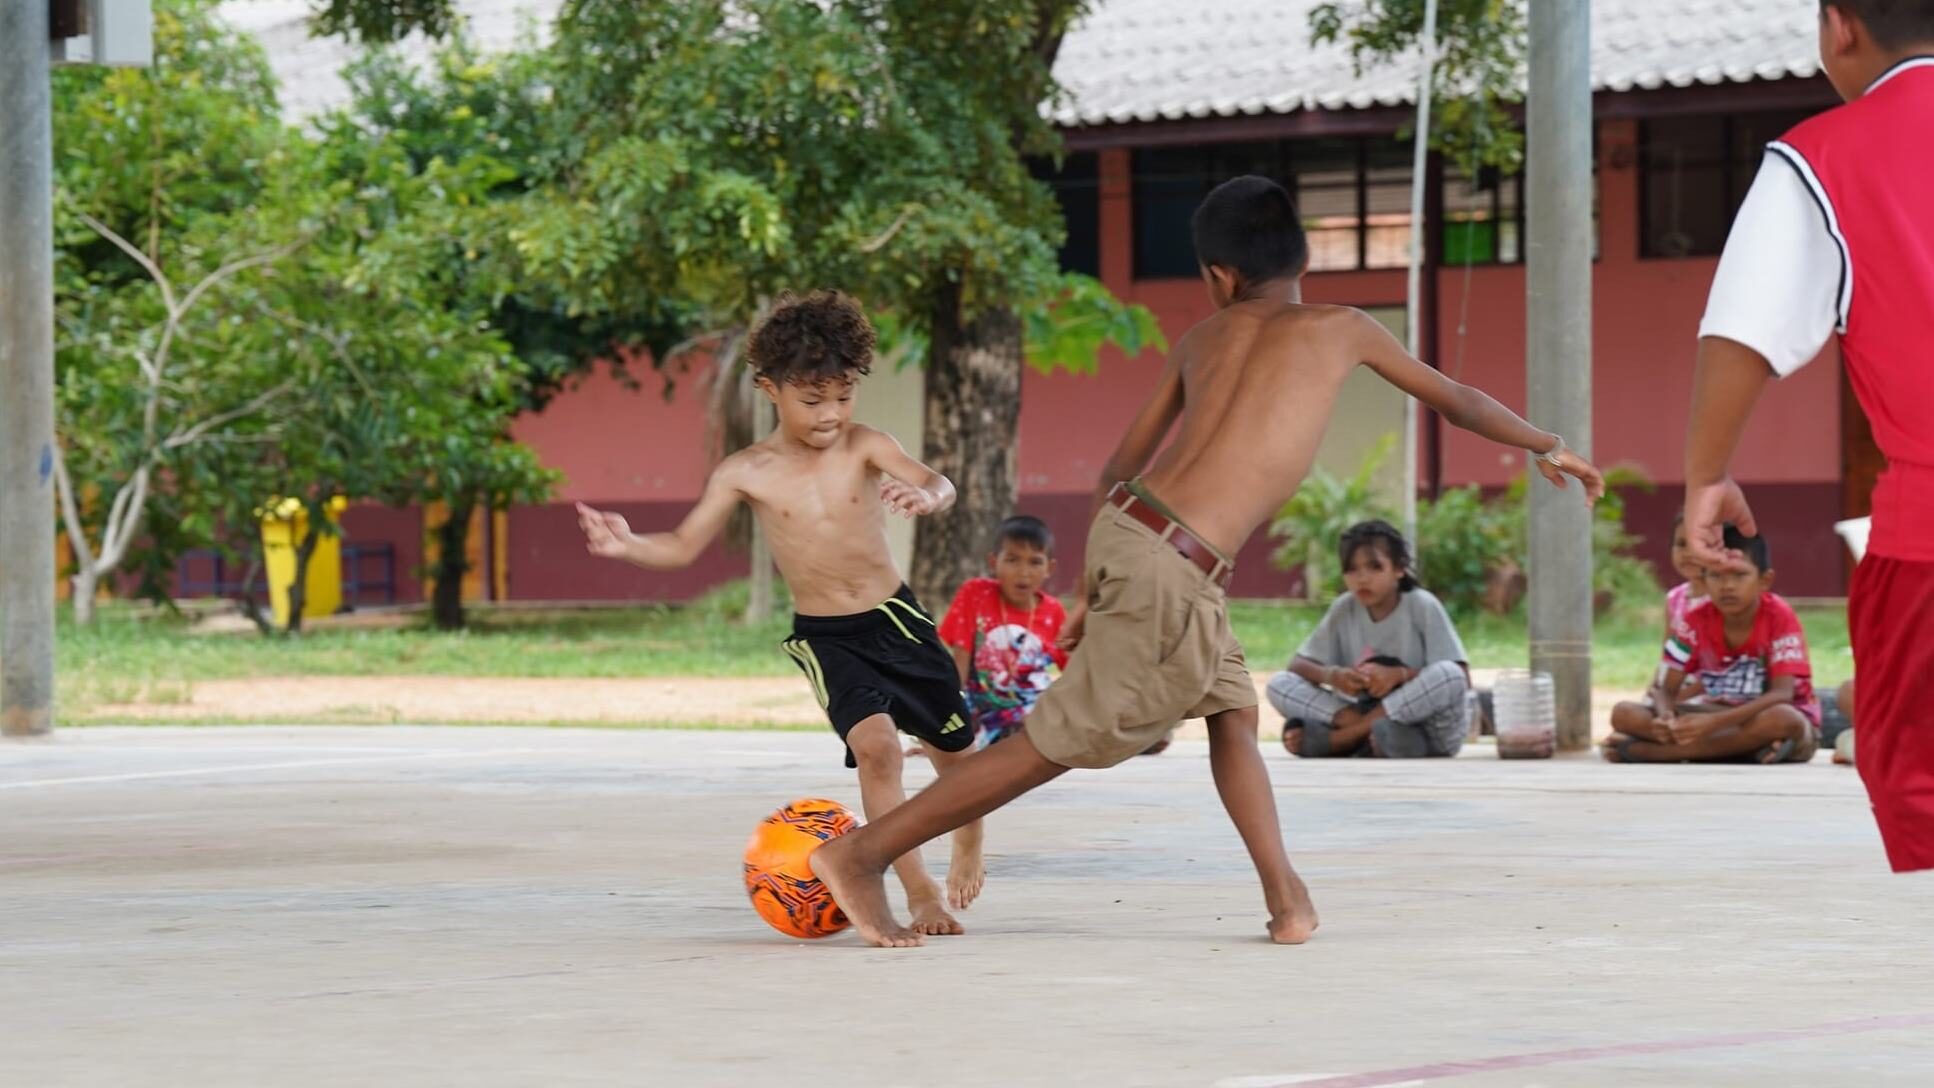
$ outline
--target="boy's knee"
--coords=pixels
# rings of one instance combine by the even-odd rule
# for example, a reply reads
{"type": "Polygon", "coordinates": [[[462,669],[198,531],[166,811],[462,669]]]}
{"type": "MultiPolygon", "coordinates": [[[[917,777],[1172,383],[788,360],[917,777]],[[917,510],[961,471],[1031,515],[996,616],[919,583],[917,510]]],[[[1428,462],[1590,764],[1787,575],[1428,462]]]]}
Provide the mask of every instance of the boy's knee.
{"type": "Polygon", "coordinates": [[[1654,716],[1651,708],[1637,702],[1620,702],[1613,709],[1610,720],[1615,729],[1622,723],[1644,720],[1649,721],[1654,716]]]}
{"type": "Polygon", "coordinates": [[[847,743],[862,774],[899,774],[905,759],[897,732],[890,723],[877,724],[884,719],[867,719],[848,733],[847,743]]]}
{"type": "Polygon", "coordinates": [[[1300,757],[1303,737],[1303,731],[1301,727],[1290,723],[1286,723],[1282,732],[1282,742],[1284,747],[1289,754],[1300,757]]]}
{"type": "Polygon", "coordinates": [[[1266,685],[1265,693],[1272,707],[1287,718],[1292,715],[1293,711],[1290,701],[1291,695],[1297,690],[1299,685],[1307,685],[1306,681],[1292,672],[1285,670],[1273,675],[1266,685]]]}
{"type": "Polygon", "coordinates": [[[1796,707],[1789,705],[1772,708],[1782,738],[1792,740],[1803,747],[1814,741],[1816,737],[1815,727],[1811,720],[1796,707]]]}

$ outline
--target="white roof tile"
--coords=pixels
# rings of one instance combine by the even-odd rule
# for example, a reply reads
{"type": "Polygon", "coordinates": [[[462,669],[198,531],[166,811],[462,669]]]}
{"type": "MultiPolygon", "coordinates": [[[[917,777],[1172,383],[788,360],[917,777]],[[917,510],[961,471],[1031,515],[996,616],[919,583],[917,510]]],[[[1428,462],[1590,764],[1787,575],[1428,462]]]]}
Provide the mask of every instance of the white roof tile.
{"type": "MultiPolygon", "coordinates": [[[[1309,13],[1320,0],[1104,0],[1064,41],[1055,72],[1069,94],[1052,112],[1056,121],[1067,126],[1254,113],[1399,105],[1413,102],[1417,74],[1415,58],[1356,75],[1345,48],[1309,44],[1309,13]]],[[[1591,4],[1594,88],[1616,91],[1812,76],[1818,71],[1816,0],[1598,0],[1591,4]]]]}
{"type": "MultiPolygon", "coordinates": [[[[1402,105],[1414,101],[1415,61],[1398,62],[1357,75],[1344,48],[1309,44],[1308,14],[1320,0],[1098,0],[1095,10],[1067,35],[1055,69],[1068,94],[1051,112],[1058,124],[1075,125],[1402,105]]],[[[1593,74],[1596,89],[1617,91],[1813,76],[1817,71],[1817,0],[1597,0],[1592,4],[1593,74]]],[[[282,86],[284,108],[292,117],[310,117],[347,99],[340,71],[355,50],[340,40],[307,36],[308,0],[231,0],[220,7],[221,16],[262,40],[282,86]]],[[[490,52],[541,37],[562,0],[457,0],[477,44],[490,52]]],[[[415,37],[400,48],[420,60],[431,46],[415,37]]]]}

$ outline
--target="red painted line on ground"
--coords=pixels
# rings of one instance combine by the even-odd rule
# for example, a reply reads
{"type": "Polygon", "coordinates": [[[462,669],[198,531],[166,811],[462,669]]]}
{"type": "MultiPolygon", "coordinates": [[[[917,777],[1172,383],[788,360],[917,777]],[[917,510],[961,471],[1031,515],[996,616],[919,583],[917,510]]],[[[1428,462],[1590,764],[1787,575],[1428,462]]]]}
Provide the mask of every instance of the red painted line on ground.
{"type": "Polygon", "coordinates": [[[1641,1055],[1787,1042],[1849,1034],[1934,1025],[1934,1012],[1834,1022],[1810,1027],[1702,1036],[1670,1041],[1625,1043],[1437,1063],[1326,1078],[1302,1083],[1297,1088],[1376,1088],[1409,1082],[1437,1080],[1488,1072],[1641,1055]]]}

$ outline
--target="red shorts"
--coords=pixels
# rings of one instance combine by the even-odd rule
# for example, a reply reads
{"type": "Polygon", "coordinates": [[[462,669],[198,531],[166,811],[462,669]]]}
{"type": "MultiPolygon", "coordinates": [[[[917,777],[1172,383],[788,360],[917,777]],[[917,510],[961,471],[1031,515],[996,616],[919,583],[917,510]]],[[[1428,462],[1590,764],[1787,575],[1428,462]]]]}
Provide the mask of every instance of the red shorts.
{"type": "Polygon", "coordinates": [[[1858,565],[1850,597],[1850,630],[1858,687],[1854,713],[1857,738],[1856,764],[1865,782],[1890,863],[1896,872],[1934,869],[1934,704],[1924,697],[1934,666],[1934,563],[1893,559],[1870,554],[1858,565]]]}

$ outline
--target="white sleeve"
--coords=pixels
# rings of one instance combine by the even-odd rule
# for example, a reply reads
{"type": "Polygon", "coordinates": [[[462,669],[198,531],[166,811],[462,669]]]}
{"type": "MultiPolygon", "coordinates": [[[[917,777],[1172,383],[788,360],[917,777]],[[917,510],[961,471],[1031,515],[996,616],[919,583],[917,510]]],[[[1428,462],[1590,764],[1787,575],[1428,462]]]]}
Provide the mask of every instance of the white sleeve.
{"type": "Polygon", "coordinates": [[[1778,146],[1769,149],[1733,224],[1710,291],[1699,335],[1727,338],[1757,351],[1781,377],[1793,373],[1817,355],[1835,331],[1844,328],[1845,308],[1851,293],[1851,268],[1830,205],[1796,152],[1789,155],[1778,146]]]}

